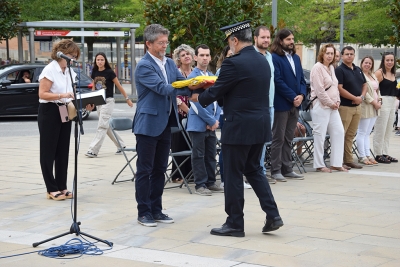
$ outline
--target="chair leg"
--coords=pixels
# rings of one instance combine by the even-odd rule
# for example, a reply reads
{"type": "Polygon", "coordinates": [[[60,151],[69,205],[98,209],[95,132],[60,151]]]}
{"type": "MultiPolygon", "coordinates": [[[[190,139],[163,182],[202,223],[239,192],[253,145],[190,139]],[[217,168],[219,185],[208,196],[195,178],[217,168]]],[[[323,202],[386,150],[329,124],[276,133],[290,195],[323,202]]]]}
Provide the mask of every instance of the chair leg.
{"type": "Polygon", "coordinates": [[[136,155],[130,159],[124,166],[116,176],[112,183],[113,186],[116,183],[124,182],[128,181],[132,181],[133,182],[136,177],[136,174],[133,169],[130,163],[131,163],[132,160],[136,158],[137,155],[136,155]],[[120,174],[125,170],[128,165],[129,165],[130,168],[133,174],[133,178],[131,179],[129,179],[118,181],[117,180],[120,174]]]}

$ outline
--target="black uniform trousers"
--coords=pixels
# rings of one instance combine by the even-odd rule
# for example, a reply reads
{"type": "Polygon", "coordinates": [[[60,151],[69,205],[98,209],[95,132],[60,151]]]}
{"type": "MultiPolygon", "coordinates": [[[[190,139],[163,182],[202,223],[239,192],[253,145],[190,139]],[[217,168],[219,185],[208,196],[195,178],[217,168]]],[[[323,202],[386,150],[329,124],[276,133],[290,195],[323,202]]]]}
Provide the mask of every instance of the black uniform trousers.
{"type": "Polygon", "coordinates": [[[40,162],[43,178],[48,192],[52,192],[61,191],[67,189],[67,173],[69,156],[71,129],[71,122],[62,123],[61,120],[58,106],[54,103],[39,103],[38,120],[38,124],[40,136],[40,162]],[[55,174],[53,174],[53,169],[54,167],[55,174]]]}
{"type": "Polygon", "coordinates": [[[224,167],[224,174],[225,182],[224,186],[225,196],[225,210],[228,215],[226,223],[229,227],[237,229],[244,229],[244,212],[243,214],[244,202],[243,173],[244,174],[259,199],[260,205],[263,211],[267,214],[266,218],[273,218],[279,216],[279,212],[276,204],[269,184],[260,165],[261,152],[264,144],[247,145],[234,145],[222,144],[224,167]]]}

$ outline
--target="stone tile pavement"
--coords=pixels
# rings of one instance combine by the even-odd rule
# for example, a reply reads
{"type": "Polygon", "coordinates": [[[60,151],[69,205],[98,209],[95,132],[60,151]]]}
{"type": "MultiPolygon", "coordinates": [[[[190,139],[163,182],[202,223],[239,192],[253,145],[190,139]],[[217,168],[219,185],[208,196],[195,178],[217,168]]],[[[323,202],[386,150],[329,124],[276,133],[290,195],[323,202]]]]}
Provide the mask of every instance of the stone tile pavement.
{"type": "MultiPolygon", "coordinates": [[[[245,190],[245,238],[211,236],[209,232],[211,228],[220,226],[225,220],[223,193],[207,197],[190,195],[186,188],[165,190],[163,198],[164,212],[175,219],[175,224],[160,224],[156,227],[149,228],[138,225],[133,182],[111,185],[111,181],[124,164],[123,156],[113,155],[116,150],[110,139],[106,139],[98,157],[93,159],[83,156],[94,134],[86,133],[81,139],[78,161],[78,221],[82,222],[81,231],[115,243],[113,249],[100,256],[84,256],[80,258],[55,260],[32,254],[0,260],[0,266],[145,266],[236,266],[240,267],[255,266],[295,267],[332,266],[389,267],[400,266],[400,164],[381,165],[343,173],[315,173],[309,164],[304,181],[292,181],[272,185],[272,189],[285,225],[279,230],[266,235],[261,233],[265,217],[252,190],[245,190]]],[[[39,164],[39,145],[37,136],[29,137],[2,137],[0,144],[0,256],[29,252],[62,244],[76,235],[68,235],[32,249],[32,243],[66,232],[71,225],[71,201],[47,201],[39,164]]],[[[391,155],[400,158],[400,137],[395,137],[394,132],[391,141],[391,155]]],[[[72,189],[74,158],[71,152],[68,186],[72,189]]],[[[134,145],[134,134],[128,132],[121,134],[126,142],[134,145]]],[[[125,170],[122,179],[131,177],[130,170],[125,170]]],[[[108,248],[99,243],[100,248],[108,248]]],[[[74,141],[71,137],[71,149],[74,141]]]]}

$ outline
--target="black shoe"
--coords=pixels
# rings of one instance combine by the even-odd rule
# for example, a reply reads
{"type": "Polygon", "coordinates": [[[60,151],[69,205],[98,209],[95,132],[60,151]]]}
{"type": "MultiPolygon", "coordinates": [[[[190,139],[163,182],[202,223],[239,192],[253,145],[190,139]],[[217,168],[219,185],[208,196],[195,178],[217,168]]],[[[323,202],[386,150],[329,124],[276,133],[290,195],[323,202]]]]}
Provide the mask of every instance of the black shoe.
{"type": "Polygon", "coordinates": [[[221,228],[213,228],[210,232],[210,234],[214,235],[223,236],[230,236],[239,237],[243,237],[245,236],[245,232],[241,229],[237,229],[231,228],[225,224],[223,224],[221,228]]]}
{"type": "Polygon", "coordinates": [[[152,215],[154,220],[157,222],[165,223],[169,224],[171,223],[175,223],[173,222],[175,221],[166,214],[161,213],[157,214],[154,214],[152,215]]]}
{"type": "Polygon", "coordinates": [[[265,225],[262,230],[262,233],[265,233],[277,230],[278,229],[284,225],[282,220],[280,216],[279,216],[272,219],[267,219],[265,223],[265,225]]]}
{"type": "Polygon", "coordinates": [[[158,225],[157,224],[151,215],[145,215],[141,217],[138,217],[137,222],[138,220],[138,223],[144,226],[150,227],[154,227],[158,225]]]}

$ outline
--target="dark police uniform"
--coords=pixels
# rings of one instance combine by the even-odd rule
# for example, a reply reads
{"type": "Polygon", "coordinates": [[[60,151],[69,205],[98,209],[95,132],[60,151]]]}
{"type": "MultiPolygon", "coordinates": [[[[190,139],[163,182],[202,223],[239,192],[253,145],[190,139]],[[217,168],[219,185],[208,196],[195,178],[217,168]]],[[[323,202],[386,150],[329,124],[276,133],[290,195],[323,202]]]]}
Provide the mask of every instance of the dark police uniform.
{"type": "Polygon", "coordinates": [[[228,215],[226,226],[237,229],[244,230],[244,215],[243,210],[244,204],[243,179],[242,174],[244,174],[260,200],[261,208],[267,215],[268,219],[278,217],[279,213],[268,182],[259,163],[264,143],[271,140],[270,131],[269,96],[269,87],[271,71],[268,61],[250,45],[245,47],[237,54],[223,61],[220,74],[215,85],[201,93],[198,98],[199,103],[204,107],[221,98],[223,99],[224,117],[224,127],[221,140],[223,152],[225,187],[225,210],[228,215]]]}

